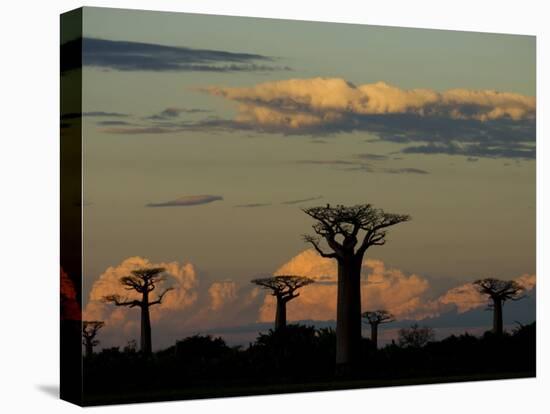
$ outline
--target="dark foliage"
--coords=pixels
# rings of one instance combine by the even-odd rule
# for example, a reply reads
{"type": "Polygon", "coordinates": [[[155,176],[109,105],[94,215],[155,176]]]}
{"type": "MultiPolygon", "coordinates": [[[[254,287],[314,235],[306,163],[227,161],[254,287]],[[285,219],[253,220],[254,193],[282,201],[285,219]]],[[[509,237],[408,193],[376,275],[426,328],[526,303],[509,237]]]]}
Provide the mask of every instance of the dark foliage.
{"type": "MultiPolygon", "coordinates": [[[[155,353],[152,358],[147,358],[131,343],[122,350],[115,348],[105,349],[84,359],[85,395],[94,401],[120,400],[120,395],[132,395],[134,400],[155,400],[150,395],[162,395],[165,399],[167,391],[175,398],[189,398],[195,396],[223,395],[225,390],[238,389],[240,394],[246,394],[249,387],[269,389],[276,384],[284,387],[302,383],[302,390],[308,390],[308,384],[328,383],[327,389],[337,386],[334,361],[336,336],[332,328],[316,329],[310,326],[288,325],[283,329],[262,334],[246,348],[228,346],[222,338],[197,335],[180,340],[173,346],[155,353]]],[[[393,343],[377,350],[370,340],[362,339],[360,369],[352,380],[379,382],[384,381],[397,382],[408,379],[449,378],[467,378],[480,375],[508,376],[516,373],[526,376],[535,375],[535,350],[536,328],[533,324],[518,326],[513,332],[499,336],[489,332],[480,337],[466,334],[448,337],[440,341],[426,341],[416,346],[399,346],[393,343]]]]}

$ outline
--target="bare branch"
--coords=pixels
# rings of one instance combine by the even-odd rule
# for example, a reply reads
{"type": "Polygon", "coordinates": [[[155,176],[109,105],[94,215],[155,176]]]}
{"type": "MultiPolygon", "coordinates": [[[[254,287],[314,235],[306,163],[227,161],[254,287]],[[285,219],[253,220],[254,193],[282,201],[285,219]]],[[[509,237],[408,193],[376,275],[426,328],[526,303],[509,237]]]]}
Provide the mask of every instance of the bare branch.
{"type": "Polygon", "coordinates": [[[159,304],[161,303],[163,298],[166,294],[175,289],[172,287],[165,289],[158,297],[156,300],[149,303],[150,306],[154,305],[159,304]]]}
{"type": "Polygon", "coordinates": [[[334,253],[326,253],[322,251],[318,244],[319,240],[319,239],[313,236],[309,235],[304,235],[303,237],[304,241],[305,241],[311,244],[319,254],[320,255],[325,258],[336,258],[338,254],[334,253]]]}
{"type": "Polygon", "coordinates": [[[130,307],[141,306],[141,301],[137,300],[129,300],[123,299],[118,295],[108,295],[103,297],[104,302],[112,303],[117,306],[126,306],[130,307]]]}

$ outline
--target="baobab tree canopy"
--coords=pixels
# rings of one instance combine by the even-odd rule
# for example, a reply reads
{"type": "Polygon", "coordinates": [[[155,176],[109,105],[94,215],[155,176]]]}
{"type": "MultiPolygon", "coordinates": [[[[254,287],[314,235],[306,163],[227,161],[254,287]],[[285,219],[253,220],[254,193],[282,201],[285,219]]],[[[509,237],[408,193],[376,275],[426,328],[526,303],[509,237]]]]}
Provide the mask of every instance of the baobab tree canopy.
{"type": "Polygon", "coordinates": [[[312,226],[317,236],[305,235],[304,240],[313,246],[322,257],[339,259],[351,253],[361,257],[370,246],[385,244],[386,228],[411,219],[409,215],[385,213],[383,210],[374,208],[371,204],[364,204],[347,207],[342,205],[331,206],[328,204],[323,207],[315,207],[304,209],[305,213],[318,221],[312,226]],[[324,252],[319,243],[320,237],[324,238],[333,252],[324,252]],[[365,232],[361,239],[361,231],[365,232]]]}
{"type": "MultiPolygon", "coordinates": [[[[163,268],[144,268],[142,269],[137,269],[131,272],[131,275],[122,277],[119,282],[129,291],[133,290],[143,295],[154,291],[159,283],[164,280],[162,273],[166,270],[163,268]]],[[[165,288],[158,296],[156,300],[144,303],[143,300],[129,300],[125,298],[121,298],[120,295],[107,295],[104,299],[109,302],[111,302],[118,306],[126,306],[131,307],[147,305],[148,306],[160,304],[163,298],[172,288],[165,288]]]]}
{"type": "Polygon", "coordinates": [[[506,281],[493,278],[485,278],[487,279],[476,280],[474,284],[480,293],[487,295],[492,299],[496,299],[504,302],[507,300],[518,300],[523,297],[524,287],[516,281],[512,280],[506,281]]]}
{"type": "Polygon", "coordinates": [[[83,336],[85,340],[89,340],[93,341],[94,346],[98,344],[99,343],[96,339],[95,341],[94,339],[98,332],[105,324],[103,321],[84,321],[82,322],[83,330],[83,336]]]}
{"type": "Polygon", "coordinates": [[[503,306],[506,300],[520,300],[523,296],[524,287],[520,284],[513,280],[507,281],[491,278],[487,278],[485,279],[477,280],[473,283],[480,293],[488,296],[491,301],[489,308],[493,310],[493,332],[500,336],[503,332],[503,306]]]}
{"type": "Polygon", "coordinates": [[[302,287],[314,283],[314,280],[307,277],[292,275],[279,275],[270,277],[255,279],[250,282],[267,289],[271,290],[271,294],[276,297],[275,331],[286,327],[286,303],[299,296],[299,293],[295,292],[302,287]]]}
{"type": "Polygon", "coordinates": [[[380,324],[394,322],[395,318],[393,314],[385,310],[377,310],[373,311],[367,311],[362,314],[363,318],[370,324],[380,324]]]}
{"type": "Polygon", "coordinates": [[[270,277],[254,279],[251,282],[266,289],[272,290],[272,296],[278,296],[291,299],[300,295],[295,291],[304,286],[314,283],[313,279],[307,277],[292,275],[278,275],[270,277]]]}
{"type": "Polygon", "coordinates": [[[389,323],[395,321],[394,315],[389,312],[385,310],[376,310],[374,311],[368,311],[364,312],[361,316],[366,319],[369,324],[371,328],[371,340],[376,348],[378,348],[378,327],[380,324],[389,323]]]}
{"type": "Polygon", "coordinates": [[[82,342],[85,347],[87,356],[91,356],[93,352],[93,347],[99,344],[99,340],[95,339],[99,330],[106,324],[102,321],[82,321],[82,332],[83,340],[82,342]]]}

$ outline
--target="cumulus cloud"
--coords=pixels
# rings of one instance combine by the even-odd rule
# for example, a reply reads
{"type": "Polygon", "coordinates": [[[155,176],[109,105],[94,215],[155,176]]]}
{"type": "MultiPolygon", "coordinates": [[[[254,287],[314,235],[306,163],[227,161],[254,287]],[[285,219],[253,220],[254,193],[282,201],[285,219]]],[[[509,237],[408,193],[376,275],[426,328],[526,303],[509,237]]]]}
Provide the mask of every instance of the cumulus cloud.
{"type": "Polygon", "coordinates": [[[151,263],[148,259],[136,256],[125,259],[120,264],[107,268],[94,283],[89,295],[89,300],[84,311],[84,318],[91,320],[104,320],[107,325],[114,326],[121,325],[129,329],[135,321],[128,317],[128,313],[135,310],[124,307],[115,307],[104,302],[103,297],[115,294],[130,300],[140,298],[137,292],[125,289],[120,283],[120,278],[131,274],[132,270],[149,267],[165,267],[165,280],[158,284],[157,290],[160,291],[168,287],[174,288],[164,298],[162,303],[151,308],[151,314],[152,320],[158,320],[161,314],[166,311],[180,310],[188,307],[196,302],[198,281],[194,266],[189,263],[180,265],[176,262],[151,263]]]}
{"type": "Polygon", "coordinates": [[[208,293],[210,297],[210,308],[213,310],[217,310],[229,303],[234,302],[237,296],[236,290],[237,290],[235,281],[227,280],[226,281],[216,282],[212,283],[208,290],[208,293]]]}
{"type": "MultiPolygon", "coordinates": [[[[465,284],[451,289],[432,302],[428,302],[428,307],[440,311],[450,305],[454,306],[458,313],[463,313],[468,311],[488,304],[488,300],[487,296],[480,294],[476,288],[471,284],[465,284]]],[[[536,276],[533,274],[525,274],[513,279],[523,286],[527,292],[534,289],[536,285],[536,276]]]]}
{"type": "Polygon", "coordinates": [[[146,207],[167,207],[190,206],[206,204],[219,200],[223,200],[223,196],[213,195],[190,195],[188,196],[184,196],[177,199],[164,202],[154,203],[150,203],[146,204],[146,207]]]}
{"type": "Polygon", "coordinates": [[[412,114],[424,117],[448,117],[454,119],[471,119],[483,121],[505,118],[516,120],[535,118],[535,99],[520,94],[483,90],[454,89],[443,92],[427,89],[414,89],[406,90],[381,82],[356,86],[340,78],[314,78],[312,79],[295,79],[267,82],[251,87],[211,87],[204,89],[208,93],[241,103],[239,110],[239,120],[263,124],[281,124],[294,128],[338,120],[347,113],[362,115],[412,114]]]}
{"type": "Polygon", "coordinates": [[[118,294],[124,297],[131,299],[133,294],[137,298],[137,293],[126,290],[124,286],[120,284],[120,278],[131,274],[132,271],[140,268],[157,267],[164,267],[165,280],[159,285],[159,289],[166,287],[173,287],[174,289],[170,294],[165,297],[159,308],[173,309],[179,307],[185,307],[191,304],[196,300],[196,296],[192,291],[197,286],[198,282],[195,269],[193,265],[189,263],[180,265],[178,262],[165,262],[153,263],[148,259],[138,256],[125,258],[120,264],[108,267],[99,277],[94,283],[89,295],[90,301],[102,301],[104,296],[112,294],[118,294]]]}
{"type": "Polygon", "coordinates": [[[433,153],[432,147],[437,146],[439,153],[448,153],[447,149],[453,144],[453,155],[497,157],[533,158],[529,145],[535,142],[534,123],[536,113],[535,98],[515,93],[486,90],[453,89],[442,92],[429,89],[402,89],[384,82],[356,85],[339,78],[314,78],[310,79],[291,79],[261,83],[251,87],[233,87],[213,86],[201,89],[206,93],[235,102],[239,107],[235,119],[223,122],[211,122],[204,125],[230,129],[254,129],[266,132],[278,132],[291,135],[315,135],[358,130],[363,130],[378,134],[381,139],[397,142],[427,142],[431,145],[414,147],[407,152],[433,153]]]}
{"type": "MultiPolygon", "coordinates": [[[[367,259],[363,263],[361,284],[362,310],[375,309],[385,309],[391,312],[399,319],[412,319],[419,320],[430,317],[435,317],[450,311],[461,313],[487,305],[487,298],[479,294],[472,284],[465,284],[451,289],[436,298],[432,297],[432,288],[427,278],[416,274],[406,274],[399,269],[389,268],[380,260],[367,259]]],[[[302,252],[276,270],[273,274],[294,274],[310,277],[317,282],[301,289],[301,295],[288,304],[288,319],[293,320],[332,320],[336,319],[337,293],[337,266],[334,260],[320,257],[313,249],[302,252]]],[[[258,319],[263,322],[272,321],[275,310],[275,298],[267,295],[259,311],[258,319]]],[[[534,289],[536,282],[535,275],[526,274],[515,279],[529,290],[534,289]]]]}
{"type": "Polygon", "coordinates": [[[198,333],[205,333],[221,329],[249,324],[253,322],[262,300],[258,289],[247,283],[240,287],[235,281],[227,279],[211,281],[190,262],[155,262],[143,257],[127,257],[119,263],[105,269],[93,283],[84,308],[83,317],[89,320],[103,320],[106,324],[101,333],[101,346],[123,346],[128,340],[139,338],[140,326],[140,309],[115,306],[102,300],[106,295],[117,294],[124,298],[130,299],[137,298],[137,292],[125,290],[120,283],[120,278],[129,275],[133,269],[146,267],[165,267],[165,279],[152,294],[152,297],[170,286],[174,289],[166,294],[161,303],[150,308],[155,348],[165,347],[173,344],[175,340],[198,333]]]}
{"type": "MultiPolygon", "coordinates": [[[[158,287],[158,292],[169,286],[175,288],[165,296],[161,304],[151,307],[151,316],[155,349],[172,345],[175,340],[198,333],[227,333],[229,341],[246,342],[253,339],[258,330],[264,330],[272,326],[275,313],[275,299],[247,281],[238,282],[229,279],[211,280],[192,263],[182,261],[154,262],[146,258],[136,256],[127,258],[115,265],[108,267],[93,283],[83,311],[84,319],[106,321],[105,327],[101,332],[101,346],[124,346],[128,340],[139,338],[140,326],[140,310],[114,306],[103,301],[105,295],[118,294],[129,299],[134,298],[136,294],[123,288],[118,280],[137,268],[146,267],[162,267],[166,269],[164,282],[158,287]]],[[[451,311],[462,313],[485,306],[488,302],[469,284],[463,284],[435,297],[429,279],[417,274],[409,274],[388,266],[380,260],[366,259],[362,267],[362,309],[387,309],[402,320],[421,319],[447,314],[451,311]]],[[[313,250],[304,250],[275,270],[274,274],[296,274],[312,278],[316,282],[301,289],[299,296],[288,304],[288,317],[290,321],[306,320],[323,321],[334,321],[336,316],[337,284],[337,266],[334,260],[322,258],[313,250]]],[[[530,291],[535,290],[536,280],[535,275],[525,274],[515,279],[530,291]]],[[[74,301],[75,292],[62,272],[62,283],[64,295],[74,301]]],[[[77,306],[74,311],[77,318],[80,312],[77,306]]],[[[68,309],[67,315],[74,309],[68,309]]]]}
{"type": "MultiPolygon", "coordinates": [[[[334,260],[320,257],[314,250],[309,249],[299,254],[276,270],[275,274],[295,274],[310,277],[317,282],[301,289],[301,295],[288,304],[288,319],[297,320],[311,319],[318,320],[334,320],[336,316],[337,294],[337,266],[334,260]]],[[[362,305],[364,309],[388,309],[399,317],[404,317],[409,315],[417,299],[427,292],[430,284],[426,279],[414,274],[406,275],[398,269],[387,269],[382,261],[367,259],[363,264],[361,285],[362,293],[362,305]]],[[[267,295],[259,314],[259,321],[265,321],[272,320],[274,312],[275,300],[267,295]]]]}

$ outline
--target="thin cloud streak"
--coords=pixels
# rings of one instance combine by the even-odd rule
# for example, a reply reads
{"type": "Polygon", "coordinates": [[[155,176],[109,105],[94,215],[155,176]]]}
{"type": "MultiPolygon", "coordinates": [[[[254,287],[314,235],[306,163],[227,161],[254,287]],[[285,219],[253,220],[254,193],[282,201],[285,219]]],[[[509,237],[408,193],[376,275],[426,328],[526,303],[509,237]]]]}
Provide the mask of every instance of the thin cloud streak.
{"type": "Polygon", "coordinates": [[[292,200],[286,201],[284,201],[280,204],[288,205],[292,205],[310,201],[318,200],[323,198],[323,196],[322,195],[318,196],[309,198],[292,200]]]}
{"type": "Polygon", "coordinates": [[[62,72],[78,69],[82,66],[92,67],[120,71],[180,72],[184,71],[207,72],[267,72],[292,70],[288,67],[274,65],[276,58],[257,54],[172,46],[149,43],[91,38],[83,38],[70,41],[62,45],[62,56],[66,57],[61,66],[62,72]]]}
{"type": "Polygon", "coordinates": [[[164,202],[154,203],[150,203],[146,204],[146,207],[181,207],[201,205],[223,200],[223,196],[213,195],[190,195],[188,196],[184,196],[177,199],[164,202]]]}
{"type": "Polygon", "coordinates": [[[240,208],[254,208],[270,206],[273,204],[269,203],[250,203],[248,204],[244,204],[236,205],[233,207],[240,208]]]}
{"type": "MultiPolygon", "coordinates": [[[[382,167],[377,164],[360,161],[336,160],[300,160],[295,163],[306,165],[325,165],[337,167],[339,171],[361,171],[371,173],[402,174],[419,174],[423,175],[428,174],[430,172],[423,169],[408,167],[382,167]],[[347,167],[338,168],[341,166],[345,166],[347,167]]],[[[378,160],[386,159],[386,156],[380,156],[380,158],[375,158],[378,160]]]]}

